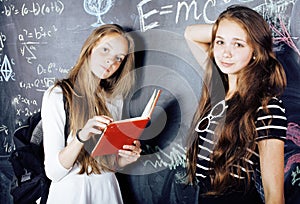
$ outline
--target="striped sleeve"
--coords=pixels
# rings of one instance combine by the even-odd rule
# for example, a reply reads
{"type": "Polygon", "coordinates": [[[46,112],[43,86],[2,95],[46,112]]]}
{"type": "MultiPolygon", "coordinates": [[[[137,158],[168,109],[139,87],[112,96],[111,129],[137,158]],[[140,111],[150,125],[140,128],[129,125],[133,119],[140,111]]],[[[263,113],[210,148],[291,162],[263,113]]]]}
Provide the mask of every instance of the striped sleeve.
{"type": "Polygon", "coordinates": [[[286,139],[287,121],[287,119],[285,113],[285,109],[283,104],[282,101],[276,98],[272,98],[269,102],[267,106],[267,107],[269,111],[265,112],[262,107],[259,107],[257,113],[256,125],[256,129],[258,134],[257,140],[267,139],[274,138],[284,140],[286,139]]]}

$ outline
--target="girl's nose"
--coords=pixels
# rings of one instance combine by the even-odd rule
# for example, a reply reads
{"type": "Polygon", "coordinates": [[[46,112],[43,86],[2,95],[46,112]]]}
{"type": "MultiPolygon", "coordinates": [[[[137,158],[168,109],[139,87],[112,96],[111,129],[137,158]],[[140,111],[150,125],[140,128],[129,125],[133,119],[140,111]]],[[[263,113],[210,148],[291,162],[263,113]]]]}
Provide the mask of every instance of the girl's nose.
{"type": "Polygon", "coordinates": [[[227,51],[224,51],[223,56],[225,58],[230,58],[231,57],[231,53],[227,51]]]}
{"type": "Polygon", "coordinates": [[[232,57],[231,51],[227,48],[225,48],[223,52],[223,56],[224,58],[228,58],[232,57]]]}
{"type": "Polygon", "coordinates": [[[109,66],[113,64],[113,60],[110,59],[106,59],[106,64],[110,65],[109,66]]]}

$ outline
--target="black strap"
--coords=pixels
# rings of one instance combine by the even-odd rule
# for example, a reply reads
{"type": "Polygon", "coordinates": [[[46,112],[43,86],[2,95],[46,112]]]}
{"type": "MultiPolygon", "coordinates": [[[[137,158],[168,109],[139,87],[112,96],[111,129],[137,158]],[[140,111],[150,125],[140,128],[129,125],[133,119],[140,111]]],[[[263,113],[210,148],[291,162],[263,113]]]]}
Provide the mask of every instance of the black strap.
{"type": "Polygon", "coordinates": [[[70,126],[69,121],[69,110],[67,104],[67,100],[64,94],[63,93],[63,98],[64,106],[66,117],[66,123],[64,129],[65,143],[65,147],[67,144],[67,140],[69,133],[70,126]]]}

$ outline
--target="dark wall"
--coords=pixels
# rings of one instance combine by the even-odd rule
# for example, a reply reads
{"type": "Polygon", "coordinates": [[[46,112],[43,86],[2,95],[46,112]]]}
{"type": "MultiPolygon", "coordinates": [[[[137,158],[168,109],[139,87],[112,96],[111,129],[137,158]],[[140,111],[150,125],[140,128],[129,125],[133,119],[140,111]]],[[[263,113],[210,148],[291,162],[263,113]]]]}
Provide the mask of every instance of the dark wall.
{"type": "MultiPolygon", "coordinates": [[[[197,103],[201,87],[202,73],[187,46],[183,36],[183,31],[187,25],[197,23],[212,23],[221,11],[231,4],[244,4],[260,12],[273,27],[276,49],[284,61],[282,50],[288,49],[290,53],[289,57],[294,62],[285,67],[293,78],[290,84],[291,89],[285,94],[288,107],[300,107],[300,95],[297,86],[300,79],[299,72],[300,27],[299,16],[300,0],[280,1],[223,0],[215,1],[208,0],[202,1],[189,0],[185,1],[167,0],[163,1],[153,0],[105,0],[100,8],[103,13],[98,20],[103,23],[117,23],[129,29],[136,40],[136,70],[138,78],[135,88],[126,101],[124,112],[124,117],[140,115],[144,106],[154,87],[162,88],[163,92],[153,116],[152,122],[141,137],[144,153],[139,162],[127,168],[119,175],[121,187],[129,185],[131,190],[124,200],[130,203],[158,203],[162,201],[175,203],[180,199],[182,203],[191,203],[196,202],[193,195],[197,193],[197,189],[191,187],[183,188],[182,177],[185,166],[185,137],[197,103]]],[[[97,22],[96,11],[92,12],[92,6],[101,0],[88,1],[46,0],[0,0],[0,149],[0,155],[7,156],[13,148],[12,135],[14,131],[28,115],[40,110],[43,92],[54,83],[55,79],[65,77],[68,71],[75,63],[82,45],[84,41],[94,28],[97,22]]],[[[288,108],[289,118],[300,122],[299,111],[295,112],[288,108]]]]}

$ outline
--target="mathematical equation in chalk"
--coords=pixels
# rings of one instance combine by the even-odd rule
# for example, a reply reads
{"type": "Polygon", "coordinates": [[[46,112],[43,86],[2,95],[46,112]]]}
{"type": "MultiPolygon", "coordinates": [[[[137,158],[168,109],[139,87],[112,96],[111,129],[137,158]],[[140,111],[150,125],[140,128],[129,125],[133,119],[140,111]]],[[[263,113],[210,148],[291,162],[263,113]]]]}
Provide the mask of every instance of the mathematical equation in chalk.
{"type": "Polygon", "coordinates": [[[36,16],[41,15],[45,15],[53,13],[60,15],[61,15],[64,9],[64,5],[61,1],[57,0],[58,1],[52,1],[45,3],[32,2],[27,4],[25,3],[21,4],[19,7],[12,3],[7,1],[4,2],[7,3],[3,5],[3,10],[0,10],[0,15],[4,15],[8,17],[14,15],[22,15],[20,16],[32,15],[36,16]]]}
{"type": "Polygon", "coordinates": [[[18,96],[13,99],[13,103],[14,105],[25,104],[26,106],[30,106],[32,105],[36,106],[38,105],[36,99],[30,99],[26,97],[21,95],[22,94],[18,94],[18,96]]]}
{"type": "Polygon", "coordinates": [[[20,108],[16,107],[16,115],[19,119],[16,120],[16,125],[21,125],[23,121],[22,120],[21,118],[25,117],[25,118],[38,112],[40,112],[40,108],[35,109],[31,110],[30,108],[25,106],[26,107],[22,107],[20,108]]]}
{"type": "Polygon", "coordinates": [[[52,62],[50,63],[45,67],[41,64],[38,64],[37,69],[37,74],[40,75],[47,74],[47,73],[51,74],[56,73],[65,75],[66,74],[70,71],[68,70],[70,69],[64,68],[62,66],[55,64],[57,63],[52,62]]]}
{"type": "Polygon", "coordinates": [[[26,29],[21,30],[23,32],[18,35],[18,39],[20,43],[20,48],[19,48],[21,55],[22,56],[26,58],[27,63],[32,64],[33,60],[37,60],[36,51],[37,53],[37,48],[38,46],[47,44],[48,42],[42,40],[45,40],[52,37],[54,33],[58,30],[55,25],[53,25],[46,29],[46,28],[42,26],[38,28],[34,28],[30,31],[26,29]]]}
{"type": "MultiPolygon", "coordinates": [[[[186,21],[190,18],[198,20],[202,17],[205,23],[213,23],[215,20],[215,16],[210,16],[210,10],[218,6],[217,1],[207,0],[204,2],[204,6],[201,10],[199,5],[200,1],[193,0],[189,2],[185,1],[179,1],[175,3],[159,6],[157,4],[158,1],[146,0],[142,0],[137,4],[137,8],[139,17],[140,30],[143,32],[161,26],[160,18],[153,18],[156,16],[171,15],[175,15],[175,25],[182,19],[186,21]],[[148,9],[152,7],[154,9],[148,9]],[[153,21],[150,19],[156,19],[153,21]]],[[[269,3],[265,2],[258,5],[253,8],[255,10],[262,10],[263,8],[264,14],[271,16],[275,16],[275,14],[284,14],[289,8],[295,4],[295,0],[291,0],[287,1],[277,1],[273,3],[269,3]]],[[[222,3],[226,3],[225,8],[231,4],[231,0],[227,0],[222,3]]],[[[253,0],[244,0],[243,3],[249,3],[253,2],[253,0]]]]}
{"type": "Polygon", "coordinates": [[[41,79],[36,79],[32,82],[28,82],[20,81],[19,83],[19,87],[22,89],[28,90],[29,89],[34,89],[38,92],[43,92],[48,88],[53,85],[54,85],[56,78],[54,77],[45,77],[41,79]]]}
{"type": "Polygon", "coordinates": [[[20,94],[18,94],[18,95],[12,98],[12,104],[14,107],[16,111],[16,116],[18,116],[18,118],[27,117],[39,111],[40,111],[40,106],[39,104],[41,100],[42,96],[42,94],[40,94],[41,99],[33,98],[29,98],[28,96],[24,96],[20,94]]]}

